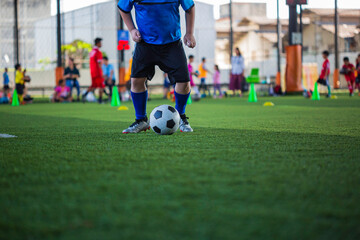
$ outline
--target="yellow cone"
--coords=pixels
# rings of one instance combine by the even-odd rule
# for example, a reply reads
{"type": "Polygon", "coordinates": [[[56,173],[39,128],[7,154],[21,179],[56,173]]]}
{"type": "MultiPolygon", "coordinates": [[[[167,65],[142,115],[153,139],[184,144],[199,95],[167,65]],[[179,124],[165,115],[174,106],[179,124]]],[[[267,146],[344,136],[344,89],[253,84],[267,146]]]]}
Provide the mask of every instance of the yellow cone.
{"type": "Polygon", "coordinates": [[[124,111],[129,110],[129,108],[125,106],[122,106],[117,109],[120,111],[124,111]]]}
{"type": "Polygon", "coordinates": [[[275,106],[275,104],[271,102],[266,102],[262,105],[266,107],[269,106],[275,106]]]}
{"type": "Polygon", "coordinates": [[[331,99],[337,99],[339,98],[335,95],[333,95],[332,94],[331,99]]]}

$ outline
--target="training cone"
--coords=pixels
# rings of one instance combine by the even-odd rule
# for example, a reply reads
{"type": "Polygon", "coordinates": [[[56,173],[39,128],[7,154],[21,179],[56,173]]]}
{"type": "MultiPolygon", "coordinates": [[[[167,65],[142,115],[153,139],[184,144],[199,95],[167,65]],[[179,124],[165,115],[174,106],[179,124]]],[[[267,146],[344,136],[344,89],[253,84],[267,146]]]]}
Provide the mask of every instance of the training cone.
{"type": "Polygon", "coordinates": [[[312,100],[320,100],[320,95],[318,90],[318,86],[317,81],[314,85],[314,90],[312,96],[312,100]]]}
{"type": "Polygon", "coordinates": [[[125,106],[121,106],[117,109],[120,111],[124,111],[129,110],[129,108],[125,106]]]}
{"type": "Polygon", "coordinates": [[[266,102],[262,105],[265,107],[270,107],[275,106],[275,104],[271,102],[266,102]]]}
{"type": "Polygon", "coordinates": [[[18,96],[16,88],[13,93],[12,102],[12,106],[19,106],[20,105],[18,96]]]}
{"type": "MultiPolygon", "coordinates": [[[[331,99],[337,99],[339,98],[335,95],[333,95],[332,94],[331,99]]],[[[360,95],[359,94],[359,96],[360,96],[360,95]]]]}
{"type": "Polygon", "coordinates": [[[119,95],[117,86],[114,86],[113,88],[112,95],[111,106],[115,107],[119,107],[121,105],[119,95]]]}
{"type": "Polygon", "coordinates": [[[192,99],[190,94],[189,93],[189,97],[187,101],[187,105],[193,104],[192,103],[192,99]]]}
{"type": "Polygon", "coordinates": [[[255,88],[254,83],[251,83],[250,86],[250,91],[249,95],[248,102],[257,102],[257,97],[255,88]]]}

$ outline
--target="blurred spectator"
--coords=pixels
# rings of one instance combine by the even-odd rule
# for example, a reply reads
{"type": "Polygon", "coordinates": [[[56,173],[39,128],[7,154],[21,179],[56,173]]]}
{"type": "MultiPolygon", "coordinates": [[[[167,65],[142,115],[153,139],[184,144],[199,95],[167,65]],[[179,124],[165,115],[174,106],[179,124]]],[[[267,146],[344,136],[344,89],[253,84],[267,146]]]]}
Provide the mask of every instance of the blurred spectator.
{"type": "Polygon", "coordinates": [[[233,91],[233,94],[235,97],[237,89],[238,90],[242,90],[242,86],[244,79],[244,72],[245,70],[244,59],[241,53],[239,48],[236,48],[235,50],[236,56],[233,56],[231,60],[232,68],[230,80],[229,89],[233,91]]]}
{"type": "Polygon", "coordinates": [[[72,91],[73,87],[75,87],[77,91],[77,101],[80,101],[80,86],[78,80],[78,79],[80,76],[79,70],[76,67],[74,63],[74,59],[73,58],[69,58],[68,61],[68,67],[65,69],[63,78],[66,79],[66,86],[70,88],[70,94],[72,97],[72,91]]]}
{"type": "Polygon", "coordinates": [[[9,86],[10,81],[9,78],[8,74],[8,70],[7,68],[3,69],[5,70],[3,74],[3,92],[5,96],[7,96],[10,89],[9,86]]]}
{"type": "Polygon", "coordinates": [[[208,91],[208,95],[210,96],[210,91],[209,91],[207,86],[206,83],[207,74],[209,71],[206,66],[206,58],[204,57],[202,58],[202,62],[199,66],[199,70],[198,68],[199,73],[199,77],[201,82],[200,83],[199,87],[199,91],[203,90],[203,96],[206,97],[206,91],[208,91]]]}
{"type": "Polygon", "coordinates": [[[60,81],[59,79],[59,86],[56,87],[53,95],[52,102],[71,102],[72,100],[71,92],[70,91],[70,87],[66,86],[65,81],[61,79],[60,81]]]}
{"type": "Polygon", "coordinates": [[[115,79],[115,75],[114,68],[112,64],[109,64],[108,57],[104,56],[106,57],[103,57],[103,63],[102,68],[104,80],[105,86],[107,86],[109,89],[109,97],[113,96],[112,95],[112,90],[115,85],[116,80],[115,79]]]}
{"type": "Polygon", "coordinates": [[[218,65],[215,65],[214,68],[213,80],[214,92],[214,98],[218,97],[217,96],[216,92],[219,91],[219,97],[222,98],[221,86],[220,81],[220,71],[218,65]]]}

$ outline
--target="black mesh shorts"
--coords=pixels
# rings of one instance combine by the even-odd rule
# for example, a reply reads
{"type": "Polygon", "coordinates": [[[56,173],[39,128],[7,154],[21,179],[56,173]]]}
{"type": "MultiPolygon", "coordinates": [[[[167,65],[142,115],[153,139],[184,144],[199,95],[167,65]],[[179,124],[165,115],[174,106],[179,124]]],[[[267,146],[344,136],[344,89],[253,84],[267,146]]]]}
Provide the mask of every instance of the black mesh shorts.
{"type": "Polygon", "coordinates": [[[328,84],[328,80],[319,78],[317,82],[318,83],[322,85],[327,86],[328,84]]]}
{"type": "Polygon", "coordinates": [[[171,84],[178,82],[189,82],[190,80],[187,64],[187,59],[184,50],[183,45],[181,40],[171,43],[163,45],[155,45],[142,42],[136,44],[133,60],[131,76],[133,78],[146,78],[150,80],[154,77],[155,73],[155,65],[159,66],[160,69],[166,73],[168,73],[171,84]]]}

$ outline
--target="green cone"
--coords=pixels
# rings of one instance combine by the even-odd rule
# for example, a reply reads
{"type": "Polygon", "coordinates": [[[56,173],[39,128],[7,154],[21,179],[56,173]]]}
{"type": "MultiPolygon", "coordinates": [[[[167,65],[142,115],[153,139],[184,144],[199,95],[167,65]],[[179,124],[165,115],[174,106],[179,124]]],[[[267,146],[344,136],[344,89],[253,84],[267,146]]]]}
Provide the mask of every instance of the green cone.
{"type": "Polygon", "coordinates": [[[254,83],[251,83],[250,86],[250,91],[249,95],[248,102],[257,102],[257,97],[255,88],[254,83]]]}
{"type": "Polygon", "coordinates": [[[320,100],[320,95],[318,89],[318,85],[316,81],[314,85],[314,90],[312,96],[312,100],[320,100]]]}
{"type": "Polygon", "coordinates": [[[111,106],[115,107],[119,107],[121,104],[118,91],[118,87],[116,86],[114,86],[112,91],[112,95],[111,106]]]}
{"type": "Polygon", "coordinates": [[[192,99],[190,94],[189,93],[189,97],[187,101],[187,105],[193,104],[192,103],[192,99]]]}
{"type": "Polygon", "coordinates": [[[18,90],[14,89],[12,100],[12,106],[19,106],[20,105],[18,96],[17,91],[18,90]]]}

